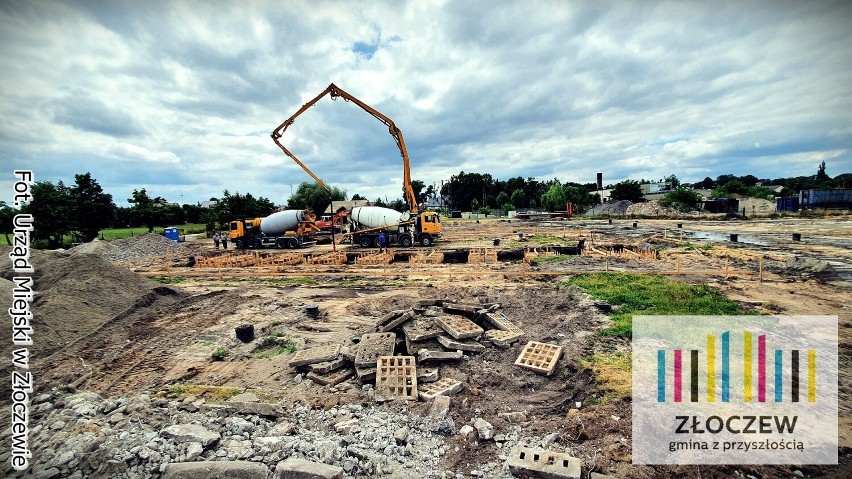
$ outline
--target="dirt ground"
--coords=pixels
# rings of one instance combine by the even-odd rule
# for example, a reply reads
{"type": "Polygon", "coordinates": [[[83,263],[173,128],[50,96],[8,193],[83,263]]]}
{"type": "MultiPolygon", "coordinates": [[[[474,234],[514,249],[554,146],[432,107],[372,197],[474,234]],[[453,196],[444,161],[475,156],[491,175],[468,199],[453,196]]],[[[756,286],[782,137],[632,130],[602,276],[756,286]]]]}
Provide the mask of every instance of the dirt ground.
{"type": "MultiPolygon", "coordinates": [[[[415,306],[420,299],[441,299],[480,304],[499,303],[503,312],[526,332],[529,339],[561,345],[565,350],[553,376],[547,377],[513,366],[522,344],[506,349],[492,347],[470,359],[441,366],[441,376],[463,380],[465,389],[453,398],[453,415],[470,418],[472,412],[488,418],[499,432],[510,425],[499,413],[524,411],[530,421],[522,429],[531,436],[558,433],[555,445],[569,445],[589,469],[622,477],[731,477],[740,473],[763,477],[790,476],[794,468],[811,477],[842,477],[852,464],[852,372],[849,361],[852,338],[852,289],[849,275],[852,258],[852,221],[841,218],[739,221],[589,220],[530,223],[513,220],[445,221],[445,236],[436,248],[446,256],[443,264],[409,264],[407,250],[396,250],[390,265],[337,265],[255,266],[207,269],[186,267],[186,256],[200,258],[225,255],[206,238],[189,238],[182,251],[112,262],[93,255],[36,254],[32,259],[41,275],[36,284],[40,296],[34,304],[35,327],[40,333],[34,368],[40,389],[69,386],[113,396],[142,393],[163,394],[178,385],[199,385],[257,391],[272,400],[327,408],[340,403],[373,401],[353,379],[333,389],[305,381],[287,365],[288,353],[262,358],[256,342],[245,344],[235,338],[234,327],[253,323],[258,336],[288,337],[297,348],[336,344],[351,347],[360,335],[374,330],[377,318],[388,312],[415,306]],[[601,352],[629,352],[629,342],[596,335],[609,321],[588,296],[575,288],[560,288],[558,283],[576,273],[604,271],[663,272],[678,280],[712,285],[729,297],[764,313],[837,315],[839,323],[841,467],[678,467],[671,468],[631,466],[630,398],[614,398],[598,386],[584,359],[601,352]],[[575,246],[584,238],[588,256],[569,255],[557,261],[538,261],[534,258],[575,246]],[[472,248],[496,249],[497,262],[466,263],[472,248]],[[211,352],[226,347],[229,355],[222,361],[211,361],[211,352]],[[304,312],[307,305],[318,305],[321,317],[313,319],[304,312]],[[657,257],[641,256],[646,243],[657,257]],[[731,233],[740,234],[740,243],[727,241],[731,233]],[[792,233],[802,233],[802,240],[793,242],[792,233]],[[527,250],[532,262],[522,261],[527,250]]],[[[447,469],[468,469],[483,458],[505,454],[493,442],[472,447],[457,436],[446,439],[451,446],[444,460],[447,469]]],[[[333,247],[320,244],[302,253],[322,254],[333,247]]],[[[339,244],[335,248],[353,254],[361,249],[339,244]]],[[[425,413],[426,403],[418,402],[410,410],[425,413]]],[[[262,255],[288,254],[281,250],[263,250],[262,255]]],[[[0,270],[1,277],[10,278],[9,270],[0,270]]]]}

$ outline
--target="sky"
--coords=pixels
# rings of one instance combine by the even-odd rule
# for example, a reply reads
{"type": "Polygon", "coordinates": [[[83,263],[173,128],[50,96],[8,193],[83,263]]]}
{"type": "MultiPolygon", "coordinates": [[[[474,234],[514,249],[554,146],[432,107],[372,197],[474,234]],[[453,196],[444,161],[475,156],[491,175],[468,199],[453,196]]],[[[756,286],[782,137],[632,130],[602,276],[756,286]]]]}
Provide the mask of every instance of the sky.
{"type": "MultiPolygon", "coordinates": [[[[121,207],[135,188],[179,203],[196,203],[227,191],[253,194],[283,205],[297,185],[312,179],[272,142],[271,132],[332,82],[392,119],[403,133],[411,160],[411,177],[438,186],[460,171],[486,173],[501,180],[517,176],[589,183],[602,171],[605,183],[676,175],[685,182],[726,174],[752,174],[761,178],[813,175],[823,160],[831,177],[852,169],[852,1],[510,1],[488,0],[454,1],[37,1],[4,0],[0,5],[0,200],[12,202],[14,169],[33,169],[36,179],[73,184],[75,174],[90,172],[121,207]]],[[[402,197],[403,162],[388,128],[354,104],[325,97],[295,120],[283,137],[284,144],[326,183],[372,199],[402,197]]]]}

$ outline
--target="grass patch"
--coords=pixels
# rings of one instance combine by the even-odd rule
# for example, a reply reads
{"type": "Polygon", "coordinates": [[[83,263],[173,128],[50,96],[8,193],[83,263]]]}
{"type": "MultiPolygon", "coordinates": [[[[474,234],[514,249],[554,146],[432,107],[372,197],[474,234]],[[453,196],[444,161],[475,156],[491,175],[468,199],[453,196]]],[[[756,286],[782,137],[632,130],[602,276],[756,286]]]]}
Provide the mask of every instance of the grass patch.
{"type": "Polygon", "coordinates": [[[188,277],[180,276],[175,277],[150,277],[154,281],[163,284],[178,284],[186,281],[188,277]]]}
{"type": "MultiPolygon", "coordinates": [[[[142,235],[148,233],[148,227],[136,227],[132,228],[112,228],[101,230],[98,237],[104,240],[114,240],[127,238],[142,235]]],[[[206,230],[206,225],[202,223],[190,223],[182,225],[175,225],[174,227],[185,230],[180,234],[191,234],[204,233],[206,230]]],[[[152,233],[162,234],[165,229],[161,227],[155,227],[152,233]]]]}
{"type": "Polygon", "coordinates": [[[215,361],[221,361],[225,359],[230,353],[228,349],[224,347],[220,347],[216,349],[215,349],[211,355],[212,359],[215,361]]]}
{"type": "Polygon", "coordinates": [[[167,390],[165,395],[181,399],[187,396],[194,396],[215,402],[223,402],[243,392],[240,388],[212,386],[190,385],[177,385],[171,387],[167,390]]]}
{"type": "Polygon", "coordinates": [[[553,235],[534,235],[532,236],[527,236],[528,243],[544,245],[564,245],[566,242],[566,240],[557,236],[553,235]]]}
{"type": "Polygon", "coordinates": [[[603,273],[579,275],[561,285],[577,285],[596,298],[608,301],[618,306],[618,310],[611,313],[612,325],[600,331],[600,335],[628,338],[632,335],[632,314],[653,315],[731,315],[754,314],[743,310],[739,304],[706,285],[695,286],[671,280],[659,275],[638,275],[603,273]]]}
{"type": "Polygon", "coordinates": [[[632,370],[631,359],[629,355],[624,353],[606,353],[604,354],[596,354],[589,359],[582,361],[582,365],[592,370],[595,376],[596,381],[599,387],[606,392],[618,397],[630,397],[632,388],[632,370]]]}
{"type": "Polygon", "coordinates": [[[252,356],[259,359],[265,359],[286,353],[290,354],[296,352],[296,345],[290,337],[280,332],[276,332],[261,339],[256,348],[252,351],[252,356]]]}
{"type": "Polygon", "coordinates": [[[264,280],[263,283],[269,285],[303,285],[312,286],[318,284],[316,280],[312,278],[299,276],[300,277],[292,277],[264,280]]]}
{"type": "Polygon", "coordinates": [[[532,260],[531,261],[537,264],[560,262],[568,260],[573,256],[570,255],[554,255],[550,256],[544,256],[538,257],[532,260]]]}

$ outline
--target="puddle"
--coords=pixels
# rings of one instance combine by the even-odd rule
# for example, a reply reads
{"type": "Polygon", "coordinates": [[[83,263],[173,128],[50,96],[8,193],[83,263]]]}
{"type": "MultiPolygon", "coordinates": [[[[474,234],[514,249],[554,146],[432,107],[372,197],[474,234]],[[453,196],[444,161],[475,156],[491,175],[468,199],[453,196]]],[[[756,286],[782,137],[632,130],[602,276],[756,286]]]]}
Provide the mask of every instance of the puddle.
{"type": "MultiPolygon", "coordinates": [[[[699,239],[717,242],[730,242],[730,235],[713,232],[699,231],[684,231],[684,236],[699,239]]],[[[737,242],[747,244],[762,246],[768,246],[768,243],[756,239],[746,235],[739,234],[737,242]]]]}

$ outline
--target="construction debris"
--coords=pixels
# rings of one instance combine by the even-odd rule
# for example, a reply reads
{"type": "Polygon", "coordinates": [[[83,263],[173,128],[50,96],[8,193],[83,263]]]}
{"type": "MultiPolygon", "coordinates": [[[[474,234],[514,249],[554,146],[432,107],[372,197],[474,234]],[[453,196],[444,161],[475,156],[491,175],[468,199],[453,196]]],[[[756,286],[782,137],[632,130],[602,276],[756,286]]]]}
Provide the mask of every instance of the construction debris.
{"type": "Polygon", "coordinates": [[[441,316],[435,318],[435,322],[451,336],[456,339],[477,338],[483,334],[484,330],[473,322],[461,316],[441,316]]]}
{"type": "Polygon", "coordinates": [[[424,386],[418,391],[420,399],[427,400],[432,400],[439,396],[446,396],[454,394],[462,390],[462,382],[451,378],[445,378],[435,382],[424,386]]]}
{"type": "Polygon", "coordinates": [[[394,399],[417,400],[417,376],[415,358],[411,356],[380,356],[377,361],[376,388],[375,399],[381,401],[394,399]]]}
{"type": "Polygon", "coordinates": [[[289,366],[293,368],[331,361],[337,358],[339,354],[341,346],[338,344],[333,345],[304,349],[296,352],[289,361],[289,366]]]}
{"type": "Polygon", "coordinates": [[[507,464],[510,472],[514,475],[522,477],[526,476],[553,479],[581,479],[581,460],[568,454],[524,447],[517,447],[512,449],[507,464]]]}
{"type": "Polygon", "coordinates": [[[516,360],[515,364],[533,371],[547,375],[552,374],[561,355],[562,347],[552,344],[529,341],[526,345],[516,360]]]}

